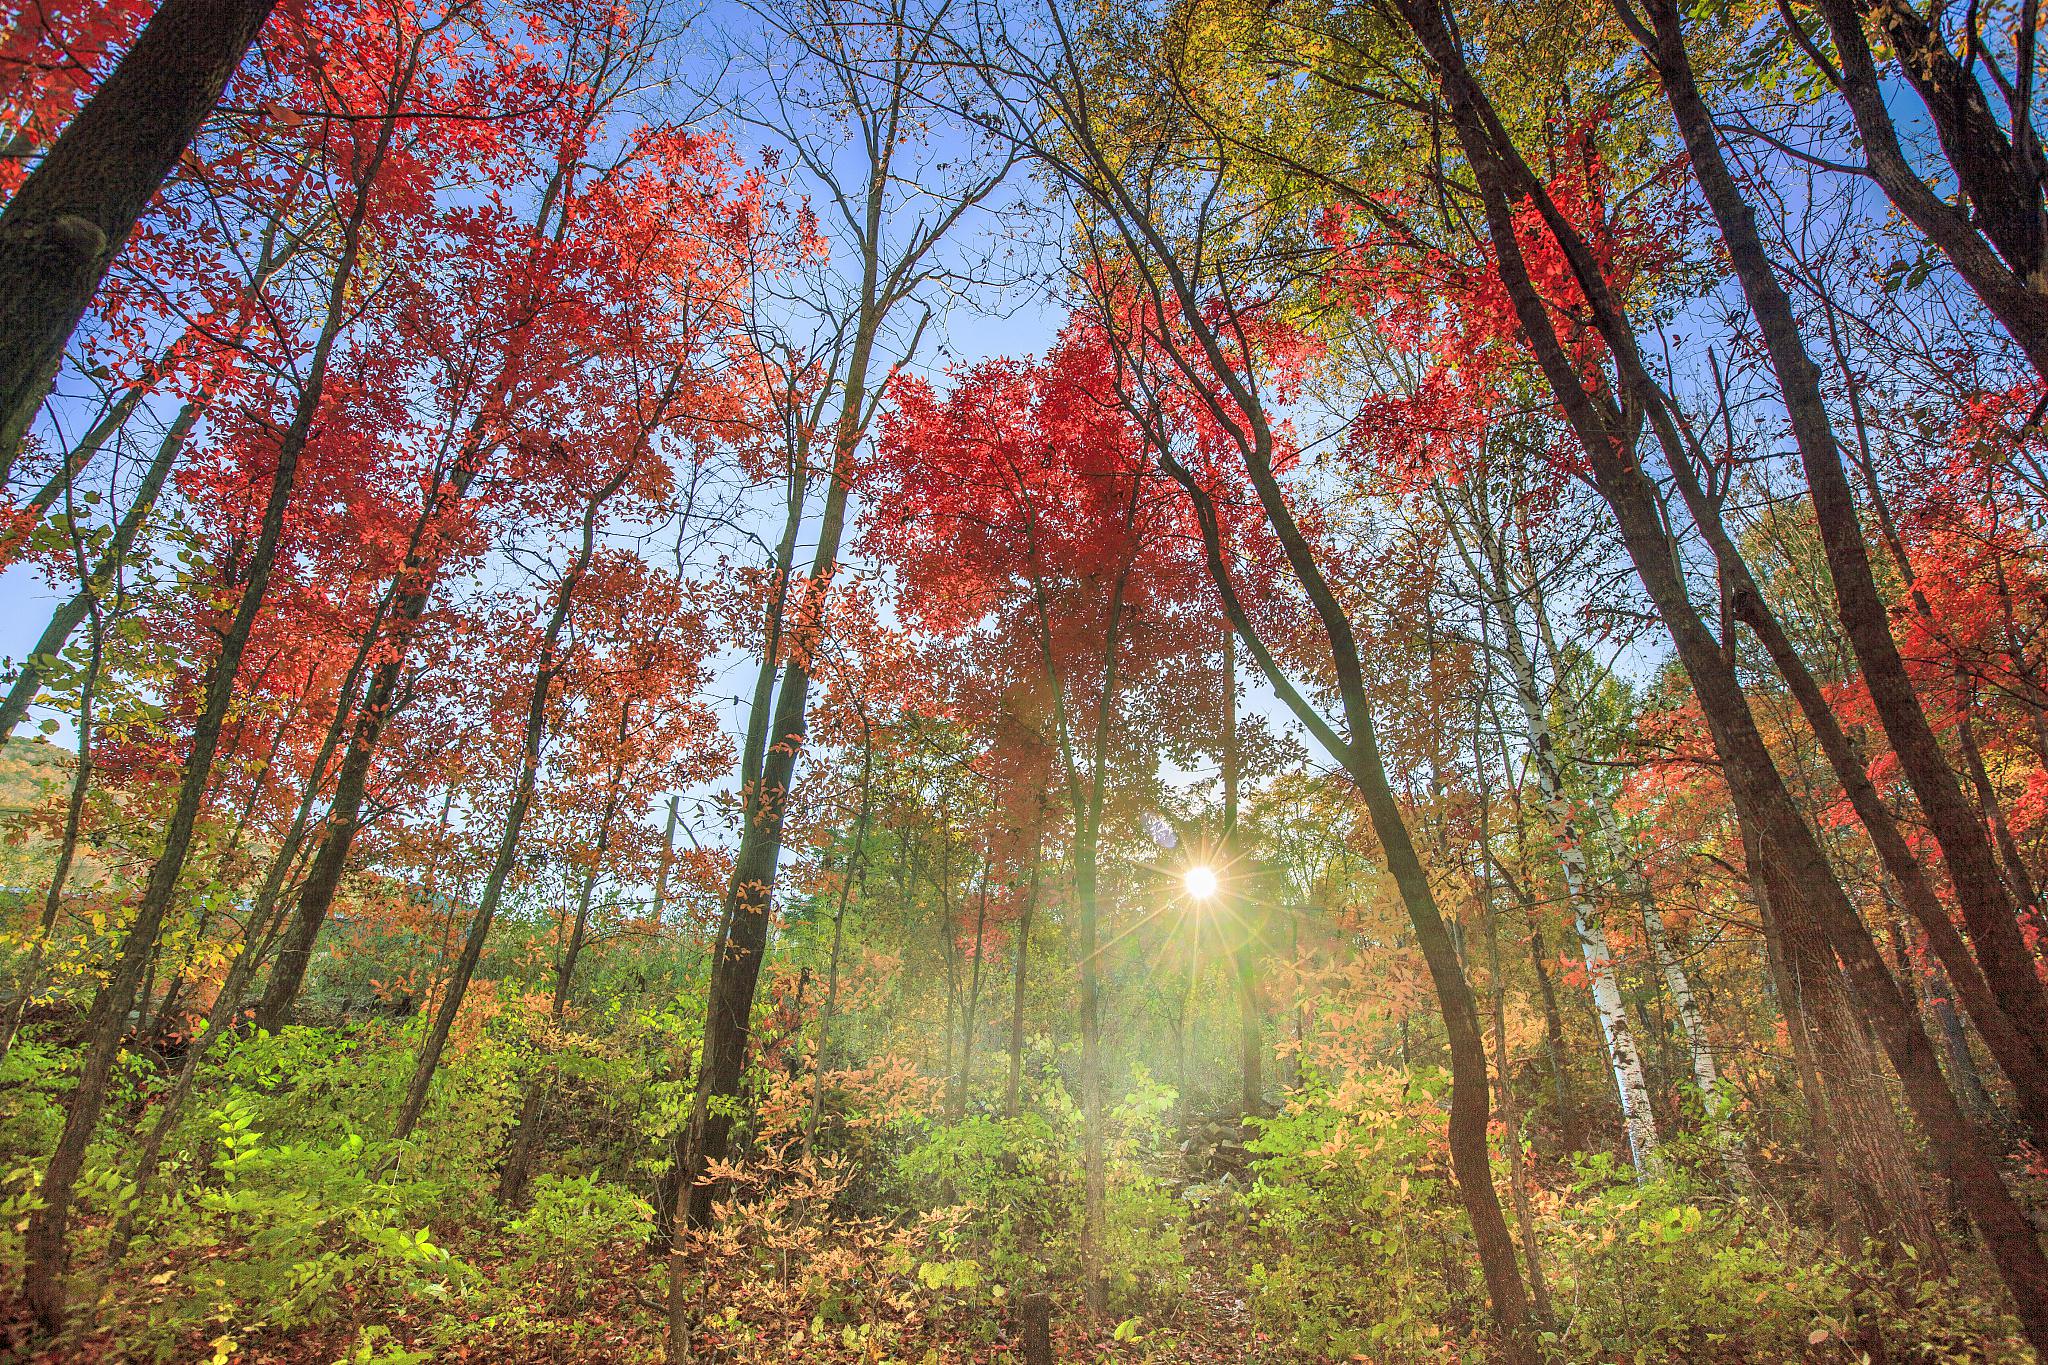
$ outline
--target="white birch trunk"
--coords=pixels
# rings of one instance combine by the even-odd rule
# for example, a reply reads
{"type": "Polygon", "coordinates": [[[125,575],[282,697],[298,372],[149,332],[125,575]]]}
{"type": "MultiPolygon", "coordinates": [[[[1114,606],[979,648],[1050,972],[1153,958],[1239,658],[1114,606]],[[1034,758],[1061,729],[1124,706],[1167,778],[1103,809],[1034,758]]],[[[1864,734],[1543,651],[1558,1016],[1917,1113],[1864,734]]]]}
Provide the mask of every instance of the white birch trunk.
{"type": "MultiPolygon", "coordinates": [[[[1620,1103],[1631,1160],[1639,1176],[1657,1165],[1658,1136],[1641,1053],[1623,1003],[1614,955],[1598,911],[1589,894],[1590,879],[1585,854],[1561,780],[1553,736],[1522,624],[1500,547],[1489,539],[1489,527],[1482,523],[1473,527],[1485,553],[1484,575],[1472,555],[1465,536],[1440,491],[1439,496],[1457,547],[1502,633],[1503,652],[1512,671],[1515,696],[1525,724],[1526,741],[1535,766],[1543,808],[1551,820],[1568,902],[1587,973],[1604,1047],[1620,1103]]],[[[1534,593],[1538,630],[1547,630],[1539,596],[1534,593]]]]}

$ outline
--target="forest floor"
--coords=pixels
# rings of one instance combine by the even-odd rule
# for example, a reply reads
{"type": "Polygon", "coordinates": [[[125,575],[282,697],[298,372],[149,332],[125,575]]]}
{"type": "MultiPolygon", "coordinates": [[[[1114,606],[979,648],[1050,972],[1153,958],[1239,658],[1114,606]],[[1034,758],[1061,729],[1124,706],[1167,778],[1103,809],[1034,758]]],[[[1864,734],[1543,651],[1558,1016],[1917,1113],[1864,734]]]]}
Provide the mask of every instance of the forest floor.
{"type": "MultiPolygon", "coordinates": [[[[273,1334],[195,1329],[171,1343],[161,1361],[213,1365],[424,1365],[427,1361],[482,1365],[541,1365],[545,1362],[587,1362],[591,1365],[647,1365],[662,1360],[663,1307],[648,1291],[661,1280],[661,1267],[642,1251],[623,1251],[598,1268],[591,1294],[574,1308],[536,1305],[474,1315],[449,1339],[451,1318],[461,1322],[461,1308],[446,1304],[379,1304],[366,1295],[348,1294],[328,1327],[273,1334]],[[387,1328],[375,1351],[364,1351],[364,1326],[387,1328]]],[[[1308,1359],[1255,1328],[1244,1286],[1235,1279],[1222,1228],[1211,1232],[1198,1220],[1186,1245],[1188,1286],[1166,1321],[1130,1320],[1119,1338],[1117,1321],[1091,1319],[1065,1304],[1056,1304],[1053,1322],[1054,1358],[1064,1365],[1287,1365],[1308,1359]]],[[[792,1302],[793,1313],[783,1322],[741,1320],[702,1331],[694,1358],[702,1362],[825,1361],[864,1365],[1012,1365],[1021,1359],[1008,1304],[962,1305],[946,1315],[913,1310],[895,1317],[901,1340],[886,1354],[848,1340],[806,1338],[801,1306],[792,1302]]],[[[125,1365],[150,1358],[104,1331],[89,1333],[64,1346],[31,1348],[26,1312],[11,1287],[0,1298],[0,1365],[125,1365]]],[[[171,1276],[142,1269],[105,1288],[108,1299],[129,1321],[171,1276]]]]}

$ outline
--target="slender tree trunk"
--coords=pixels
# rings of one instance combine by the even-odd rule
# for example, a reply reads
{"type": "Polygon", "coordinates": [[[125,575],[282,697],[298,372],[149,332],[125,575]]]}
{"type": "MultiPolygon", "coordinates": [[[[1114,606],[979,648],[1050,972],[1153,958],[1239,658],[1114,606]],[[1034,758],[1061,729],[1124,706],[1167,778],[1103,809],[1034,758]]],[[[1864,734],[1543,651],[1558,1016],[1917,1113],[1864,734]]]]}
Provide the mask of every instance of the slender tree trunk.
{"type": "Polygon", "coordinates": [[[1639,910],[1651,956],[1662,977],[1686,1041],[1693,1083],[1708,1113],[1712,1115],[1718,1083],[1716,1060],[1689,978],[1670,941],[1665,917],[1646,880],[1639,877],[1637,887],[1639,910]]]}
{"type": "Polygon", "coordinates": [[[1930,988],[1924,968],[1915,959],[1900,921],[1892,918],[1888,924],[1892,949],[1901,980],[1909,984],[1913,997],[1925,1013],[1934,1017],[1951,1080],[1966,1113],[1981,1123],[1992,1118],[1996,1110],[1977,1070],[1970,1049],[1968,1037],[1941,984],[1930,988]]]}
{"type": "MultiPolygon", "coordinates": [[[[1054,643],[1055,635],[1043,581],[1033,581],[1033,597],[1041,662],[1052,700],[1057,741],[1073,822],[1073,856],[1080,1049],[1080,1103],[1083,1125],[1083,1224],[1080,1238],[1084,1299],[1091,1313],[1106,1309],[1107,1289],[1103,1259],[1106,1213],[1106,1150],[1100,1050],[1099,839],[1109,776],[1108,744],[1115,722],[1122,621],[1132,560],[1125,559],[1108,594],[1100,676],[1087,770],[1084,777],[1054,643]]],[[[1144,479],[1134,470],[1124,516],[1126,530],[1134,528],[1144,479]]]]}
{"type": "MultiPolygon", "coordinates": [[[[1363,799],[1432,979],[1441,1009],[1451,1063],[1451,1108],[1448,1130],[1455,1184],[1470,1221],[1496,1325],[1502,1333],[1505,1358],[1516,1365],[1534,1358],[1528,1295],[1492,1176],[1488,1137],[1491,1085],[1476,1003],[1453,936],[1445,922],[1384,769],[1355,631],[1291,509],[1272,467],[1274,444],[1261,402],[1246,391],[1229,400],[1247,428],[1238,443],[1262,509],[1330,644],[1348,738],[1318,714],[1293,687],[1284,670],[1259,638],[1234,585],[1214,501],[1189,469],[1177,461],[1163,442],[1154,453],[1188,494],[1200,524],[1208,570],[1234,628],[1251,649],[1268,681],[1324,748],[1344,767],[1363,799]]],[[[1232,361],[1215,337],[1197,331],[1211,367],[1228,382],[1232,361]]],[[[1202,311],[1187,279],[1176,274],[1174,288],[1185,318],[1202,311]]],[[[1157,242],[1162,268],[1170,268],[1170,253],[1157,242]]],[[[1211,409],[1229,415],[1221,399],[1213,399],[1211,409]]]]}
{"type": "Polygon", "coordinates": [[[65,346],[135,224],[214,106],[275,4],[275,0],[163,0],[141,34],[0,212],[0,485],[5,483],[20,443],[58,369],[65,346]]]}
{"type": "Polygon", "coordinates": [[[945,1112],[950,1117],[957,1117],[961,1100],[959,1090],[960,1074],[955,1067],[956,1020],[960,1003],[959,967],[955,928],[955,915],[951,900],[951,856],[950,831],[945,828],[946,814],[941,810],[940,855],[937,877],[933,881],[934,890],[938,893],[940,908],[936,925],[938,932],[938,949],[945,968],[946,984],[942,1033],[943,1040],[941,1074],[945,1076],[945,1112]]]}
{"type": "MultiPolygon", "coordinates": [[[[673,1201],[674,1216],[665,1219],[670,1240],[669,1275],[671,1350],[687,1349],[684,1298],[686,1264],[681,1241],[686,1228],[706,1226],[717,1191],[700,1177],[710,1162],[724,1159],[729,1152],[732,1120],[729,1104],[739,1094],[752,1020],[752,1008],[767,943],[787,806],[808,728],[809,654],[823,633],[830,581],[837,569],[856,450],[864,432],[869,371],[879,316],[865,306],[857,325],[833,441],[833,461],[809,580],[798,595],[789,632],[799,643],[780,665],[781,681],[770,712],[765,688],[757,690],[743,762],[743,781],[744,823],[724,901],[725,925],[713,950],[703,1048],[690,1120],[678,1139],[662,1194],[673,1201]]],[[[783,654],[775,638],[781,627],[773,622],[763,664],[769,678],[783,654]]],[[[862,299],[875,299],[875,262],[870,254],[862,299]]],[[[801,494],[793,497],[790,539],[801,516],[801,494]]]]}
{"type": "MultiPolygon", "coordinates": [[[[1591,892],[1592,878],[1571,801],[1565,792],[1555,736],[1516,603],[1526,596],[1534,605],[1539,632],[1549,639],[1540,583],[1533,572],[1525,585],[1511,585],[1503,551],[1483,504],[1473,508],[1469,535],[1450,498],[1440,486],[1436,491],[1445,522],[1495,624],[1500,628],[1501,653],[1507,664],[1544,813],[1548,817],[1608,1064],[1616,1088],[1628,1151],[1639,1177],[1661,1162],[1655,1154],[1660,1141],[1640,1047],[1622,997],[1617,960],[1591,892]],[[1475,558],[1468,541],[1477,539],[1480,553],[1475,558]]],[[[1554,670],[1559,662],[1553,650],[1550,661],[1554,670]]]]}
{"type": "Polygon", "coordinates": [[[824,1080],[827,1068],[827,1051],[838,1001],[845,915],[855,878],[864,875],[866,860],[866,840],[870,812],[873,745],[864,715],[860,794],[852,846],[842,871],[833,920],[833,934],[829,961],[826,999],[820,1015],[816,1038],[812,1094],[804,1134],[804,1150],[808,1155],[814,1148],[822,1114],[824,1080]]]}
{"type": "Polygon", "coordinates": [[[168,352],[155,364],[145,368],[143,377],[106,404],[100,417],[67,449],[39,488],[18,508],[10,512],[14,527],[0,534],[0,568],[16,562],[27,545],[30,531],[41,522],[56,501],[75,487],[76,481],[110,439],[116,436],[152,393],[153,380],[169,357],[168,352]]]}
{"type": "MultiPolygon", "coordinates": [[[[32,1215],[24,1239],[23,1294],[41,1331],[58,1333],[64,1324],[71,1201],[142,978],[154,960],[158,937],[176,892],[196,830],[241,662],[263,602],[281,538],[299,461],[319,409],[330,355],[342,328],[368,213],[368,191],[391,144],[397,124],[387,113],[372,152],[356,182],[356,202],[344,225],[337,264],[327,292],[323,321],[292,416],[280,436],[277,458],[237,606],[204,677],[202,706],[195,722],[178,795],[165,828],[164,842],[144,886],[112,976],[97,995],[87,1023],[85,1051],[64,1124],[40,1185],[43,1206],[32,1215]]],[[[0,219],[2,231],[26,192],[25,186],[0,219]]],[[[187,2],[180,11],[188,16],[211,7],[187,2]]],[[[11,267],[0,259],[0,283],[11,267]]],[[[172,53],[158,49],[155,61],[166,60],[172,53]]]]}
{"type": "Polygon", "coordinates": [[[575,592],[594,555],[601,507],[624,485],[635,464],[629,458],[613,478],[592,496],[583,511],[581,543],[561,582],[541,642],[523,730],[521,761],[494,859],[476,911],[416,1061],[414,1073],[394,1125],[394,1137],[401,1141],[411,1136],[425,1108],[432,1081],[470,981],[482,955],[499,904],[516,861],[524,822],[532,802],[547,723],[548,700],[560,666],[558,652],[560,640],[571,614],[575,592]]]}
{"type": "Polygon", "coordinates": [[[985,839],[975,926],[974,953],[963,1021],[963,1036],[956,1118],[963,1114],[971,1092],[979,997],[981,985],[990,871],[989,861],[990,845],[985,839]]]}
{"type": "Polygon", "coordinates": [[[670,795],[667,804],[667,819],[653,893],[652,916],[658,926],[665,912],[667,899],[667,887],[674,851],[674,839],[678,817],[679,795],[670,795]]]}
{"type": "Polygon", "coordinates": [[[1080,1243],[1084,1281],[1084,1300],[1092,1313],[1106,1310],[1107,1295],[1103,1253],[1106,1213],[1106,1160],[1103,1086],[1101,1073],[1098,873],[1094,840],[1090,838],[1075,848],[1076,929],[1079,983],[1078,1020],[1081,1044],[1080,1071],[1083,1130],[1084,1204],[1080,1243]]]}
{"type": "Polygon", "coordinates": [[[1979,701],[1974,684],[1962,687],[1963,679],[1958,677],[1959,689],[1963,694],[1955,729],[1959,749],[1980,809],[1991,833],[2015,905],[2023,912],[2039,912],[2041,903],[2036,886],[2007,819],[2002,799],[1992,781],[1976,738],[1972,715],[1979,701]]]}
{"type": "Polygon", "coordinates": [[[1005,1117],[1015,1118],[1020,1111],[1024,1041],[1024,1022],[1030,934],[1038,900],[1041,848],[1035,847],[1026,904],[1019,921],[1014,950],[1015,962],[1009,1048],[1009,1068],[1004,1107],[1005,1117]]]}
{"type": "Polygon", "coordinates": [[[1611,1072],[1615,1083],[1631,1160],[1640,1175],[1660,1163],[1655,1155],[1659,1139],[1639,1046],[1621,994],[1617,959],[1609,942],[1599,909],[1592,901],[1585,849],[1562,783],[1552,734],[1517,622],[1501,620],[1522,713],[1543,807],[1550,821],[1568,901],[1611,1072]]]}

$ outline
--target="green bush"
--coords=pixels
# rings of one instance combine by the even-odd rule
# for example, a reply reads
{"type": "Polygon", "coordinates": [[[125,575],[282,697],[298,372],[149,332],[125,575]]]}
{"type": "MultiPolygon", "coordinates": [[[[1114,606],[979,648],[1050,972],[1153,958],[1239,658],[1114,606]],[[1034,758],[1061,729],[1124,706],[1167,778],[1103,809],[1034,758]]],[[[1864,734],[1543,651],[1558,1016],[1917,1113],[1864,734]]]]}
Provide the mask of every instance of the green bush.
{"type": "Polygon", "coordinates": [[[1628,1360],[1757,1360],[1801,1358],[1812,1334],[1846,1322],[1850,1307],[1849,1287],[1825,1249],[1803,1241],[1787,1226],[1744,1204],[1712,1202],[1715,1191],[1677,1162],[1667,1162],[1664,1173],[1639,1182],[1607,1153],[1580,1162],[1580,1175],[1546,1232],[1561,1339],[1573,1354],[1600,1352],[1628,1360]]]}
{"type": "Polygon", "coordinates": [[[573,1177],[542,1175],[532,1182],[529,1209],[504,1227],[504,1242],[511,1253],[503,1268],[513,1285],[540,1283],[547,1287],[554,1312],[581,1307],[599,1278],[600,1252],[629,1249],[652,1234],[653,1210],[643,1198],[620,1186],[601,1182],[588,1175],[573,1177]]]}
{"type": "MultiPolygon", "coordinates": [[[[989,1281],[1019,1290],[1072,1281],[1082,1273],[1080,1234],[1085,1214],[1081,1115],[1063,1090],[1049,1086],[1036,1110],[1008,1119],[977,1115],[923,1126],[897,1160],[898,1198],[906,1210],[959,1205],[968,1211],[961,1244],[984,1264],[989,1281]]],[[[1163,1153],[1174,1093],[1141,1076],[1132,1092],[1108,1115],[1103,1268],[1112,1311],[1129,1312],[1157,1306],[1185,1288],[1186,1279],[1182,1246],[1186,1209],[1151,1168],[1163,1153]]]]}
{"type": "Polygon", "coordinates": [[[1260,1239],[1250,1274],[1254,1312],[1261,1323],[1314,1354],[1379,1360],[1442,1359],[1483,1309],[1464,1269],[1471,1238],[1443,1168],[1443,1113],[1439,1105],[1446,1083],[1440,1074],[1377,1072],[1332,1088],[1319,1086],[1297,1093],[1247,1146],[1255,1159],[1255,1179],[1244,1201],[1260,1239]]]}

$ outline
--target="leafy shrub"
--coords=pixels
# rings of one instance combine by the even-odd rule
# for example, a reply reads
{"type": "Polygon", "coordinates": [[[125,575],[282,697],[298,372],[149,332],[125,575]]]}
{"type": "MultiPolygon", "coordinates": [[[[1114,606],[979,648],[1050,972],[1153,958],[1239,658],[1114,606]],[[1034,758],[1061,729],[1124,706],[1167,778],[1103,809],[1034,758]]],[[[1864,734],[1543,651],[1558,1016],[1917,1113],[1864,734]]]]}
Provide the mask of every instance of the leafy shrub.
{"type": "MultiPolygon", "coordinates": [[[[1085,1215],[1081,1116],[1065,1092],[1050,1087],[1038,1109],[1012,1118],[976,1115],[925,1125],[898,1159],[900,1196],[906,1208],[958,1207],[966,1211],[965,1237],[994,1283],[1018,1290],[1071,1281],[1082,1273],[1080,1234],[1085,1215]]],[[[1187,1211],[1152,1168],[1163,1160],[1174,1093],[1141,1075],[1131,1093],[1108,1115],[1103,1268],[1112,1309],[1130,1311],[1162,1303],[1185,1287],[1186,1275],[1181,1241],[1187,1211]]]]}
{"type": "Polygon", "coordinates": [[[208,1062],[209,1085],[165,1146],[178,1157],[154,1206],[141,1211],[138,1267],[151,1291],[120,1305],[136,1318],[119,1323],[125,1347],[163,1357],[176,1353],[197,1331],[239,1338],[356,1321],[365,1307],[448,1301],[477,1281],[474,1271],[442,1241],[461,1230],[446,1219],[449,1209],[475,1209],[476,1152],[495,1151],[512,1103],[504,1050],[483,1042],[447,1057],[437,1082],[432,1141],[398,1145],[387,1136],[412,1063],[412,1050],[378,1029],[296,1027],[240,1038],[208,1062]]]}
{"type": "Polygon", "coordinates": [[[1760,1201],[1723,1199],[1716,1184],[1699,1173],[1712,1170],[1713,1153],[1681,1140],[1660,1173],[1640,1181],[1605,1153],[1579,1161],[1579,1178],[1546,1228],[1563,1343],[1574,1356],[1617,1355],[1637,1360],[1730,1361],[1810,1358],[1830,1348],[1855,1359],[1860,1320],[1878,1322],[1900,1357],[1932,1362],[2025,1360],[2015,1326],[1980,1290],[1990,1279],[1923,1275],[1910,1253],[1888,1269],[1874,1260],[1853,1264],[1760,1201]]]}
{"type": "Polygon", "coordinates": [[[1077,1134],[1048,1114],[1032,1112],[1008,1119],[979,1115],[928,1125],[903,1152],[897,1165],[906,1207],[965,1207],[977,1251],[993,1281],[1015,1287],[1033,1286],[1079,1272],[1077,1229],[1081,1224],[1083,1191],[1077,1134]]]}
{"type": "Polygon", "coordinates": [[[1255,1159],[1255,1180],[1244,1201],[1261,1239],[1250,1277],[1258,1320],[1306,1350],[1339,1358],[1361,1356],[1377,1360],[1442,1359],[1482,1308],[1463,1269],[1471,1238],[1448,1184],[1441,1098],[1446,1084],[1441,1074],[1381,1072],[1297,1093],[1247,1146],[1255,1159]]]}
{"type": "Polygon", "coordinates": [[[537,1282],[547,1286],[555,1312],[578,1307],[588,1298],[599,1272],[599,1253],[623,1250],[645,1240],[653,1230],[653,1210],[645,1200],[621,1186],[600,1182],[588,1175],[573,1177],[543,1175],[533,1180],[529,1209],[504,1227],[505,1239],[511,1254],[504,1267],[515,1283],[537,1282]]]}
{"type": "Polygon", "coordinates": [[[1811,1334],[1847,1320],[1849,1288],[1824,1251],[1749,1205],[1708,1202],[1711,1193],[1679,1163],[1668,1163],[1665,1173],[1638,1182],[1607,1153],[1580,1162],[1580,1177],[1546,1231],[1561,1340],[1575,1352],[1599,1351],[1639,1360],[1720,1360],[1795,1359],[1807,1351],[1811,1334]]]}

